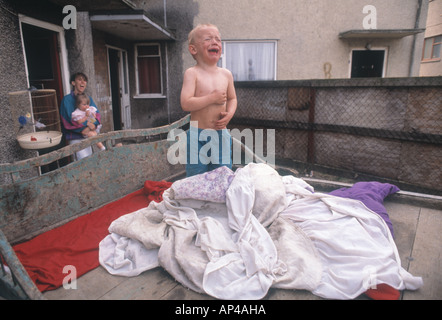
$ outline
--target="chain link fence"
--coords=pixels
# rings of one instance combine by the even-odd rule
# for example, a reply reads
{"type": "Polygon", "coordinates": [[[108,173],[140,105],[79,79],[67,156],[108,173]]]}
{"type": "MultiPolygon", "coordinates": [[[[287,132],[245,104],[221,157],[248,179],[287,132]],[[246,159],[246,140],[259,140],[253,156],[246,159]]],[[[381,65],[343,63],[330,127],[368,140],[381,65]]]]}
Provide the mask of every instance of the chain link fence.
{"type": "Polygon", "coordinates": [[[442,195],[442,77],[430,78],[366,79],[259,82],[236,82],[236,89],[238,97],[238,109],[231,123],[230,128],[276,129],[275,150],[276,163],[289,163],[302,174],[310,174],[311,171],[331,173],[356,180],[374,180],[394,183],[404,190],[442,195]]]}

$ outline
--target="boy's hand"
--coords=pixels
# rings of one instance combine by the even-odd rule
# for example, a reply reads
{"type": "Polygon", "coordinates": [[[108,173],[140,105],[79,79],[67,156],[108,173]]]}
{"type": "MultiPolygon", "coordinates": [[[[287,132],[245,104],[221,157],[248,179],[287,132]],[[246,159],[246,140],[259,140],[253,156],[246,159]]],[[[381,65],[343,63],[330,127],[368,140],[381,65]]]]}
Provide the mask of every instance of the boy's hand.
{"type": "Polygon", "coordinates": [[[227,94],[225,91],[215,90],[212,92],[213,100],[214,98],[214,103],[217,104],[222,105],[226,103],[227,99],[227,94]]]}
{"type": "Polygon", "coordinates": [[[228,124],[230,121],[232,117],[228,112],[221,112],[220,114],[220,118],[215,124],[215,126],[216,130],[220,130],[225,129],[228,124]]]}

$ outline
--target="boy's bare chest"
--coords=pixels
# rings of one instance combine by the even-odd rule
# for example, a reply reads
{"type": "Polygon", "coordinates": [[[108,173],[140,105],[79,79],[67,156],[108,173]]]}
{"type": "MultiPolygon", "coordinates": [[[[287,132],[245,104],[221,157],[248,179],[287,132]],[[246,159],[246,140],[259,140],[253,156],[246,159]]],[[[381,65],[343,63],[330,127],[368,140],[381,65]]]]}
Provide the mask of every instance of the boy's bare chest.
{"type": "Polygon", "coordinates": [[[228,78],[220,74],[217,76],[209,76],[199,77],[197,78],[196,87],[196,95],[198,96],[202,96],[211,93],[216,90],[223,91],[227,91],[228,85],[228,78]]]}

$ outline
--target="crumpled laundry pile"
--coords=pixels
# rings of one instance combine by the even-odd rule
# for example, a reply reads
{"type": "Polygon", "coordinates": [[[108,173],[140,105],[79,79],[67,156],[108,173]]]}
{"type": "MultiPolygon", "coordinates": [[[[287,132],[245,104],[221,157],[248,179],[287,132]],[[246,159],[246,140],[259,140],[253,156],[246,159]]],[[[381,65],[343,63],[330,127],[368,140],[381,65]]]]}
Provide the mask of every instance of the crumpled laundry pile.
{"type": "Polygon", "coordinates": [[[127,214],[113,221],[109,228],[110,234],[101,241],[99,248],[99,262],[111,274],[126,276],[135,276],[147,270],[160,266],[166,270],[178,281],[190,289],[221,299],[262,299],[270,288],[303,289],[324,298],[335,299],[351,299],[381,284],[399,290],[409,289],[414,290],[422,286],[422,278],[413,276],[402,268],[397,249],[388,225],[382,217],[357,200],[316,192],[304,181],[292,176],[281,176],[269,165],[252,163],[234,172],[225,167],[203,174],[177,181],[164,191],[162,202],[151,202],[148,207],[127,214]]]}

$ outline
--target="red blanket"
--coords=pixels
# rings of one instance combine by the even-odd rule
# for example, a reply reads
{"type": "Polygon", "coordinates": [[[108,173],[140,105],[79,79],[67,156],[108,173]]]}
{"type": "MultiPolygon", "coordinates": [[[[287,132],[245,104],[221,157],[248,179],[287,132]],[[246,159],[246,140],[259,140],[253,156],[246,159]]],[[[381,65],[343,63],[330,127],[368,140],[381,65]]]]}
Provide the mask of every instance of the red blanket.
{"type": "Polygon", "coordinates": [[[74,266],[78,277],[99,266],[98,256],[99,242],[109,234],[108,229],[111,222],[123,215],[140,209],[147,206],[151,201],[161,202],[163,191],[170,187],[171,183],[163,181],[159,182],[151,181],[146,181],[143,188],[128,195],[121,199],[106,205],[92,212],[67,223],[59,227],[44,233],[26,242],[14,246],[14,251],[33,281],[41,292],[55,289],[63,285],[63,279],[69,275],[71,270],[63,272],[64,266],[74,266]]]}

